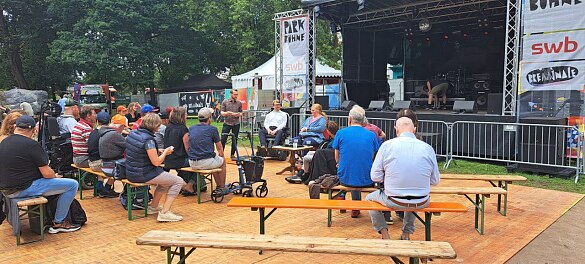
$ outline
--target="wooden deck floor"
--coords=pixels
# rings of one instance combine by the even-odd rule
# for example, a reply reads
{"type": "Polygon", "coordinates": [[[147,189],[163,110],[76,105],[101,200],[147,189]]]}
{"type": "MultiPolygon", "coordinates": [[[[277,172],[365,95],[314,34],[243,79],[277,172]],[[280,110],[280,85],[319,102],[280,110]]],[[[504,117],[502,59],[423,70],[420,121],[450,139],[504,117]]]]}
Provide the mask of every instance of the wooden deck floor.
{"type": "MultiPolygon", "coordinates": [[[[176,223],[158,223],[155,216],[128,222],[126,213],[118,199],[88,199],[81,202],[88,216],[88,222],[78,233],[47,235],[44,241],[17,247],[9,225],[5,223],[0,226],[0,263],[127,263],[136,261],[142,263],[164,263],[166,254],[154,247],[136,246],[135,239],[149,230],[158,230],[253,233],[258,233],[258,213],[248,209],[228,208],[224,205],[234,195],[228,195],[222,204],[208,203],[197,205],[195,197],[178,197],[173,206],[173,211],[184,216],[184,221],[176,223]]],[[[508,216],[500,216],[495,209],[496,197],[488,198],[486,217],[486,235],[480,236],[473,228],[473,207],[464,197],[452,195],[433,195],[433,201],[458,201],[467,205],[471,211],[465,214],[447,213],[433,219],[433,240],[450,242],[458,254],[457,260],[443,261],[436,260],[432,263],[503,263],[521,249],[556,220],[582,196],[578,194],[510,185],[508,216]]],[[[368,212],[363,212],[358,219],[351,219],[349,214],[333,213],[333,226],[328,228],[326,224],[327,210],[279,209],[267,222],[266,232],[270,234],[287,234],[305,236],[319,236],[369,238],[379,238],[378,234],[372,229],[368,212]]],[[[206,263],[309,263],[373,263],[390,261],[386,258],[343,255],[266,252],[261,255],[252,251],[202,249],[197,251],[190,257],[191,262],[206,263]]],[[[263,177],[268,180],[269,197],[308,197],[306,185],[292,185],[284,181],[283,176],[278,176],[274,173],[286,166],[289,162],[267,161],[263,177]]],[[[443,180],[440,186],[489,186],[483,182],[443,180]]],[[[393,238],[398,238],[402,222],[396,221],[389,229],[393,238]]],[[[228,180],[237,181],[237,168],[228,164],[228,180]]],[[[417,223],[417,232],[411,237],[416,240],[424,240],[424,229],[417,223]]],[[[211,192],[205,192],[202,198],[208,198],[211,192]]]]}

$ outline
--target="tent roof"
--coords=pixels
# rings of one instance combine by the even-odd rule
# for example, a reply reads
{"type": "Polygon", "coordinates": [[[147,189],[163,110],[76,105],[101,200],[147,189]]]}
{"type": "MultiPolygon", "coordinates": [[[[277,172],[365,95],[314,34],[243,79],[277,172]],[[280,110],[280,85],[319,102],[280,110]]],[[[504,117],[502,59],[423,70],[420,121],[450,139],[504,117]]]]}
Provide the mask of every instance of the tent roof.
{"type": "MultiPolygon", "coordinates": [[[[259,77],[266,76],[275,76],[275,57],[273,57],[255,69],[240,75],[234,76],[233,75],[232,80],[253,78],[256,73],[257,73],[259,77]]],[[[317,60],[316,75],[318,77],[341,77],[341,71],[320,63],[317,60]]]]}
{"type": "Polygon", "coordinates": [[[200,74],[191,76],[186,80],[182,82],[176,86],[171,88],[165,89],[164,93],[179,92],[184,92],[204,90],[214,90],[227,89],[231,88],[231,83],[225,81],[220,79],[216,76],[212,74],[200,74]]]}

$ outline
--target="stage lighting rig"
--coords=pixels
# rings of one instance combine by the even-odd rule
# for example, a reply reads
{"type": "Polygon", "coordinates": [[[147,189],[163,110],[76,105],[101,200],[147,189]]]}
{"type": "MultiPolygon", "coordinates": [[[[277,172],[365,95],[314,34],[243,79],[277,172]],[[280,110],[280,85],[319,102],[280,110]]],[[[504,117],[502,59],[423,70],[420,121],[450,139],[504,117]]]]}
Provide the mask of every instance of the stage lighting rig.
{"type": "Polygon", "coordinates": [[[357,10],[360,11],[365,8],[365,4],[366,0],[356,0],[358,6],[357,10]]]}
{"type": "Polygon", "coordinates": [[[426,32],[430,31],[432,26],[430,22],[427,18],[424,18],[419,21],[418,26],[421,32],[426,32]]]}

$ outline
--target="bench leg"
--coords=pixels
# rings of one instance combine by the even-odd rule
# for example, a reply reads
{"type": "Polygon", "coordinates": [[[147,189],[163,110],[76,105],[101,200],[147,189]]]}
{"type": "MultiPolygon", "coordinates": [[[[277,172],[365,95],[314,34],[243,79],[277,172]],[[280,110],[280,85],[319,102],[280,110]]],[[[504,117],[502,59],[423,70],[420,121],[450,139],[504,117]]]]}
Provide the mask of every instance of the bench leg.
{"type": "Polygon", "coordinates": [[[178,247],[174,250],[171,250],[171,246],[166,248],[167,258],[167,264],[171,264],[173,259],[175,255],[179,255],[180,259],[177,263],[186,263],[186,260],[192,253],[196,248],[192,248],[187,252],[185,252],[185,247],[178,247]]]}
{"type": "Polygon", "coordinates": [[[484,223],[485,203],[485,196],[481,194],[481,199],[479,194],[476,194],[475,203],[474,202],[475,208],[475,221],[474,226],[476,230],[480,235],[484,235],[484,223]],[[478,223],[478,219],[479,221],[479,226],[478,223]]]}
{"type": "MultiPolygon", "coordinates": [[[[33,215],[33,217],[37,217],[39,219],[40,231],[40,239],[28,241],[24,243],[21,243],[21,231],[17,233],[16,238],[17,242],[17,246],[20,245],[27,244],[44,240],[44,213],[45,207],[44,209],[44,204],[37,204],[39,205],[28,206],[24,213],[21,215],[19,211],[18,224],[20,225],[21,217],[21,216],[28,215],[31,217],[30,215],[33,215]]],[[[21,209],[18,210],[20,211],[21,209]]]]}
{"type": "Polygon", "coordinates": [[[502,209],[501,202],[501,198],[502,194],[498,195],[498,211],[501,215],[506,216],[507,214],[507,198],[508,182],[506,182],[498,181],[498,187],[500,187],[506,190],[506,194],[503,195],[503,211],[502,209]]]}
{"type": "MultiPolygon", "coordinates": [[[[327,226],[330,227],[332,226],[332,209],[328,209],[328,215],[327,222],[327,226]]],[[[332,200],[332,191],[330,188],[328,191],[328,199],[331,200],[332,200]]]]}
{"type": "Polygon", "coordinates": [[[195,173],[196,181],[196,183],[197,187],[196,185],[197,191],[196,189],[197,197],[197,203],[200,204],[201,204],[201,194],[200,187],[201,185],[200,180],[199,173],[195,173]]]}
{"type": "Polygon", "coordinates": [[[126,184],[126,189],[127,199],[126,203],[127,207],[128,219],[130,221],[134,219],[132,215],[132,205],[133,193],[129,184],[126,184]]]}
{"type": "Polygon", "coordinates": [[[85,175],[82,176],[81,172],[78,168],[77,172],[79,187],[80,200],[83,200],[83,187],[82,182],[84,181],[85,175]]]}
{"type": "Polygon", "coordinates": [[[425,212],[425,219],[423,220],[416,212],[412,212],[415,216],[425,227],[425,240],[427,241],[431,241],[431,221],[432,213],[428,212],[425,212]]]}
{"type": "MultiPolygon", "coordinates": [[[[203,175],[199,173],[195,173],[196,181],[196,185],[197,203],[200,204],[202,203],[201,198],[201,191],[200,191],[202,183],[201,182],[202,178],[203,180],[204,181],[209,181],[210,187],[211,185],[210,191],[213,192],[213,174],[203,175]]],[[[207,202],[212,201],[210,198],[209,200],[204,201],[202,202],[207,202]]]]}

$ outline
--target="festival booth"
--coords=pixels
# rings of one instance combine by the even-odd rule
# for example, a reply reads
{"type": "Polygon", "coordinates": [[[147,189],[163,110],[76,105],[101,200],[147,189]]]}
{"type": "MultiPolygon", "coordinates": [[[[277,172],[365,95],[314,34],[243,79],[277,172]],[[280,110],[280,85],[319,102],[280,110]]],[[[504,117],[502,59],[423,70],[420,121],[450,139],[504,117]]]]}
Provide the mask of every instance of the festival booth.
{"type": "Polygon", "coordinates": [[[216,76],[212,74],[193,75],[186,80],[174,87],[170,88],[164,90],[164,94],[159,94],[159,106],[163,109],[169,106],[175,106],[179,105],[187,108],[187,112],[189,116],[196,116],[199,110],[203,107],[210,107],[216,109],[218,109],[224,97],[225,89],[229,89],[231,85],[230,83],[220,79],[216,76]]]}
{"type": "MultiPolygon", "coordinates": [[[[237,89],[246,89],[249,100],[250,104],[256,108],[254,109],[270,108],[271,102],[274,98],[275,86],[275,57],[273,57],[257,68],[243,74],[232,77],[232,88],[237,89]],[[258,80],[258,96],[254,100],[254,81],[256,77],[258,80]]],[[[327,101],[330,108],[336,108],[340,107],[341,93],[339,86],[339,81],[341,77],[341,71],[330,67],[321,63],[317,62],[316,71],[317,96],[327,96],[327,101]]],[[[285,87],[282,95],[284,107],[299,106],[307,100],[307,94],[306,87],[303,85],[296,89],[294,84],[299,80],[285,78],[283,81],[285,87]]],[[[304,79],[299,81],[304,83],[304,79]]]]}

